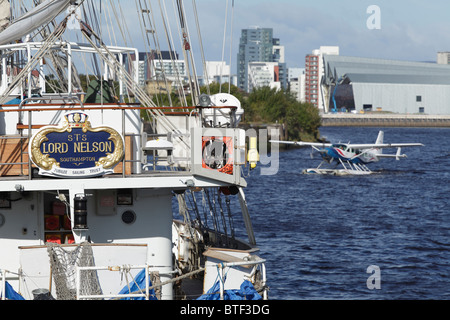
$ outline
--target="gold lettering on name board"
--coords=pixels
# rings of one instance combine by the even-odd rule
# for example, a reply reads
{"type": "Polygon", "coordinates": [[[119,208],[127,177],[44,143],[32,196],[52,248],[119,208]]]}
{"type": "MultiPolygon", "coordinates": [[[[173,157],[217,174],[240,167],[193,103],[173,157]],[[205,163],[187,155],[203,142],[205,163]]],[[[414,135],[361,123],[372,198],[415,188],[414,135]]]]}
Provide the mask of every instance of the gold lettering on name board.
{"type": "Polygon", "coordinates": [[[73,133],[75,134],[68,135],[68,140],[69,142],[76,141],[87,141],[87,135],[83,134],[79,134],[73,133]]]}
{"type": "MultiPolygon", "coordinates": [[[[65,154],[70,152],[79,153],[94,153],[101,152],[107,154],[94,162],[96,167],[101,166],[105,169],[111,169],[124,158],[124,142],[122,137],[115,129],[108,127],[102,127],[92,128],[87,114],[80,112],[65,114],[60,127],[49,126],[41,129],[32,137],[29,146],[29,150],[32,162],[38,166],[41,170],[50,170],[54,167],[60,167],[60,163],[50,156],[53,154],[65,154]],[[88,137],[87,132],[106,132],[110,134],[108,141],[88,141],[88,137]],[[68,131],[67,142],[49,142],[46,134],[55,133],[63,133],[68,131]],[[75,128],[82,129],[82,133],[77,133],[71,130],[75,128]]],[[[71,162],[73,158],[91,158],[87,155],[78,155],[74,154],[73,157],[62,157],[62,162],[71,162]]],[[[95,161],[94,158],[88,161],[95,161]]]]}
{"type": "Polygon", "coordinates": [[[68,151],[68,144],[66,143],[43,143],[42,146],[42,150],[44,154],[55,153],[67,153],[68,151]]]}
{"type": "Polygon", "coordinates": [[[102,142],[79,142],[73,143],[74,147],[73,151],[76,153],[80,152],[84,153],[99,152],[109,153],[112,152],[112,141],[104,141],[106,142],[100,141],[102,142]]]}

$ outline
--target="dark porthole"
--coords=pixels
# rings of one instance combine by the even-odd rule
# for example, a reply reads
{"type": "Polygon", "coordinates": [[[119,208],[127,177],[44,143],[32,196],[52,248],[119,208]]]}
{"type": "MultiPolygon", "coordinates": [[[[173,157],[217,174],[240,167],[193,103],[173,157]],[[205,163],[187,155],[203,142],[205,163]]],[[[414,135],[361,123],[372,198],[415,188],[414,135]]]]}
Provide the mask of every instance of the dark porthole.
{"type": "Polygon", "coordinates": [[[131,224],[135,222],[136,218],[136,214],[132,211],[128,210],[128,211],[123,212],[122,217],[121,217],[123,222],[126,224],[131,224]]]}

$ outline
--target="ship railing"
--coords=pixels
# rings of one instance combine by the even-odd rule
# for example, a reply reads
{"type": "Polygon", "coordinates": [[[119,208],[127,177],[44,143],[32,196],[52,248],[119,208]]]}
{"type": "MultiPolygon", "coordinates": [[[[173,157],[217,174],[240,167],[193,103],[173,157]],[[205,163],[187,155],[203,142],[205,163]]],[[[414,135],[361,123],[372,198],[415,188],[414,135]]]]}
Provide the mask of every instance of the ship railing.
{"type": "MultiPolygon", "coordinates": [[[[144,148],[148,136],[142,132],[136,133],[126,132],[125,123],[126,118],[125,114],[127,110],[147,110],[156,109],[165,110],[164,115],[171,115],[187,117],[189,120],[189,125],[192,126],[191,118],[200,116],[204,108],[230,109],[231,115],[237,107],[218,107],[214,106],[202,107],[195,106],[181,107],[168,106],[160,107],[149,107],[143,106],[137,103],[127,103],[129,104],[118,103],[109,104],[97,103],[83,104],[76,96],[66,97],[74,102],[64,101],[65,97],[56,96],[52,97],[35,97],[27,99],[19,105],[2,105],[0,112],[7,113],[18,113],[18,122],[16,126],[19,136],[6,134],[0,137],[0,139],[20,139],[20,159],[14,161],[1,162],[0,167],[5,166],[9,166],[20,165],[20,171],[19,176],[27,176],[30,181],[33,175],[31,158],[25,156],[28,152],[25,148],[27,140],[30,141],[33,131],[52,124],[37,124],[33,123],[33,113],[54,111],[63,112],[67,112],[77,110],[122,110],[122,134],[125,140],[125,148],[131,148],[132,141],[127,141],[126,136],[130,139],[141,139],[141,146],[138,145],[142,152],[136,152],[132,158],[125,158],[122,162],[122,177],[133,173],[140,173],[148,167],[144,148]],[[62,99],[62,103],[40,103],[40,101],[55,100],[62,99]],[[133,169],[127,169],[126,166],[132,166],[135,165],[134,172],[128,173],[133,169]],[[26,118],[28,123],[22,123],[26,118]],[[35,103],[24,104],[31,101],[35,103]],[[27,133],[23,134],[26,129],[27,133]]],[[[167,132],[158,134],[158,136],[163,136],[170,137],[174,140],[179,140],[185,143],[178,143],[178,147],[183,147],[189,139],[190,133],[188,129],[186,132],[167,132]]],[[[158,161],[165,161],[169,160],[169,167],[174,164],[174,160],[183,162],[189,164],[181,169],[188,170],[191,160],[190,145],[188,145],[186,151],[186,157],[182,158],[178,158],[174,156],[159,159],[158,161]]],[[[210,124],[203,123],[204,124],[197,124],[208,128],[210,124]]]]}
{"type": "MultiPolygon", "coordinates": [[[[55,100],[60,100],[64,101],[67,100],[71,101],[75,104],[78,103],[83,110],[84,106],[84,105],[82,101],[76,96],[71,95],[67,96],[63,96],[55,95],[54,96],[36,97],[32,97],[23,99],[20,103],[18,107],[19,109],[23,109],[24,107],[27,103],[35,101],[36,102],[40,102],[50,100],[50,101],[55,100]]],[[[22,124],[23,122],[22,115],[23,113],[19,111],[18,124],[22,124]]],[[[28,115],[30,121],[30,112],[28,115]]]]}
{"type": "MultiPolygon", "coordinates": [[[[147,107],[143,107],[138,104],[122,104],[116,103],[111,105],[101,104],[93,104],[85,105],[82,103],[79,104],[74,102],[75,103],[40,103],[26,104],[22,103],[18,106],[14,105],[2,106],[7,108],[0,109],[0,112],[15,112],[19,113],[19,121],[16,126],[18,131],[20,132],[20,136],[6,136],[0,137],[2,139],[21,139],[21,150],[23,150],[23,141],[26,140],[30,141],[33,129],[40,129],[40,128],[52,124],[33,124],[32,114],[36,112],[53,111],[68,111],[66,112],[77,110],[122,110],[122,134],[125,140],[125,148],[127,148],[127,141],[126,137],[132,137],[138,134],[126,133],[125,124],[125,112],[128,110],[133,110],[148,109],[147,107]],[[23,117],[21,114],[27,112],[28,125],[22,123],[23,117]],[[28,134],[23,136],[23,130],[27,130],[28,134]]],[[[28,165],[28,179],[32,180],[32,166],[31,157],[29,157],[27,162],[23,161],[23,154],[28,153],[27,151],[21,153],[21,162],[16,162],[0,163],[0,166],[5,165],[21,165],[21,175],[25,175],[23,166],[28,165]]],[[[122,175],[126,176],[126,163],[142,162],[142,159],[124,159],[122,162],[122,175]]],[[[50,97],[33,97],[26,100],[33,101],[39,101],[48,100],[50,97]]],[[[59,96],[52,99],[61,99],[59,96]]],[[[73,96],[73,100],[77,100],[77,98],[73,96]]]]}
{"type": "Polygon", "coordinates": [[[0,285],[0,300],[5,300],[7,299],[6,294],[6,284],[7,280],[20,280],[21,278],[21,274],[4,269],[0,269],[1,282],[0,285]],[[8,276],[8,273],[12,275],[13,276],[8,276]]]}
{"type": "MultiPolygon", "coordinates": [[[[163,110],[168,110],[163,114],[170,115],[186,116],[190,118],[198,115],[197,107],[175,107],[171,106],[161,107],[147,107],[134,103],[122,104],[124,103],[105,104],[95,103],[85,104],[81,103],[77,97],[72,97],[73,102],[66,101],[61,103],[38,103],[40,101],[63,99],[65,98],[57,96],[52,98],[46,97],[35,97],[27,99],[19,105],[2,105],[0,112],[7,113],[18,113],[18,122],[16,126],[19,136],[6,134],[0,137],[0,139],[20,139],[21,151],[20,158],[15,161],[1,162],[0,166],[7,166],[20,165],[20,176],[24,176],[28,175],[28,179],[32,180],[32,164],[30,156],[27,161],[24,155],[29,152],[25,150],[26,141],[32,137],[33,130],[39,129],[50,124],[37,124],[33,123],[33,113],[55,111],[61,112],[79,110],[87,111],[90,110],[122,110],[122,134],[125,140],[125,148],[130,148],[129,144],[133,142],[127,141],[126,137],[142,139],[143,145],[138,147],[142,148],[146,141],[147,137],[143,132],[135,133],[126,132],[125,123],[125,114],[127,110],[147,110],[157,108],[163,110]],[[26,119],[28,123],[24,124],[22,120],[26,119]],[[27,174],[26,165],[30,169],[27,174]],[[30,104],[24,104],[31,101],[35,102],[30,104]],[[26,129],[27,133],[23,134],[26,129]]],[[[122,163],[122,176],[127,175],[126,165],[130,163],[138,163],[137,166],[146,164],[143,152],[137,152],[131,159],[126,157],[122,163]]],[[[189,132],[184,134],[180,133],[172,133],[172,136],[173,139],[182,139],[186,134],[189,135],[189,132]]],[[[167,136],[171,133],[164,133],[157,136],[167,136]]],[[[138,169],[133,173],[141,173],[138,169]]],[[[187,157],[184,161],[191,161],[187,157]]]]}
{"type": "MultiPolygon", "coordinates": [[[[169,280],[150,286],[149,275],[149,269],[152,267],[146,264],[132,266],[128,265],[124,266],[98,266],[76,267],[76,300],[89,299],[99,299],[108,298],[113,299],[134,298],[143,297],[147,300],[149,300],[151,295],[151,290],[169,284],[174,283],[198,273],[206,271],[204,267],[183,275],[175,277],[169,280]],[[97,295],[91,294],[81,294],[81,279],[83,271],[98,271],[102,270],[106,271],[125,272],[129,271],[131,269],[145,269],[145,288],[138,291],[126,293],[127,294],[101,294],[97,295]]],[[[266,274],[265,259],[257,259],[259,260],[236,262],[223,262],[217,265],[220,279],[220,297],[223,301],[225,292],[224,284],[225,270],[228,268],[243,266],[254,266],[252,273],[249,277],[252,277],[256,272],[257,267],[261,266],[262,286],[262,298],[267,301],[268,297],[266,284],[267,278],[266,274]]],[[[177,273],[177,271],[173,271],[173,273],[177,273]]]]}
{"type": "Polygon", "coordinates": [[[268,296],[266,284],[267,279],[266,276],[266,269],[265,265],[266,259],[257,259],[259,260],[236,262],[225,262],[217,264],[218,274],[219,278],[220,292],[219,290],[220,295],[220,299],[223,300],[225,291],[224,286],[226,269],[229,268],[241,266],[255,266],[250,277],[256,272],[256,267],[259,266],[261,267],[262,284],[263,292],[262,298],[267,301],[268,296]]]}
{"type": "MultiPolygon", "coordinates": [[[[133,298],[144,297],[146,301],[150,299],[149,270],[150,266],[147,264],[143,265],[139,265],[113,266],[98,266],[76,267],[76,300],[89,299],[118,298],[120,299],[127,298],[133,298]],[[83,271],[98,271],[105,270],[103,271],[122,272],[128,272],[132,269],[145,269],[145,288],[137,292],[132,292],[125,294],[81,294],[81,280],[83,271]]],[[[129,282],[127,286],[132,286],[129,282]]]]}

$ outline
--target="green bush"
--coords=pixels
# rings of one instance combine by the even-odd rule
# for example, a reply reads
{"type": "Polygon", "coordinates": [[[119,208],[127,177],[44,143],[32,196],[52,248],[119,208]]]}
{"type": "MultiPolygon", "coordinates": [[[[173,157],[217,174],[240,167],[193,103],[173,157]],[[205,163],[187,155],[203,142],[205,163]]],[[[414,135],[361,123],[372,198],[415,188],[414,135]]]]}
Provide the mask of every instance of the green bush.
{"type": "Polygon", "coordinates": [[[283,123],[287,131],[289,140],[315,141],[319,135],[319,128],[321,125],[321,120],[318,109],[314,105],[307,103],[302,103],[298,101],[288,92],[281,90],[271,89],[268,87],[262,87],[254,90],[249,94],[247,99],[243,101],[242,105],[245,111],[245,122],[283,123]]]}

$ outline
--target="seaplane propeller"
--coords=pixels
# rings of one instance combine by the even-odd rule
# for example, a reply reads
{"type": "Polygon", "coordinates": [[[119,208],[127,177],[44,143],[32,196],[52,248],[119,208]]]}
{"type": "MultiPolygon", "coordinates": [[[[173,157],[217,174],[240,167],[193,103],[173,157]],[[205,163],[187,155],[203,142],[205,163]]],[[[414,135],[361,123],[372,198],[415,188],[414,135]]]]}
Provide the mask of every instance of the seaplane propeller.
{"type": "Polygon", "coordinates": [[[321,150],[318,148],[314,146],[311,147],[310,158],[313,159],[314,159],[315,155],[320,154],[321,150]]]}
{"type": "Polygon", "coordinates": [[[327,149],[317,149],[317,153],[318,152],[323,160],[324,161],[330,164],[333,162],[334,158],[330,156],[327,149]]]}
{"type": "Polygon", "coordinates": [[[329,163],[333,162],[333,158],[328,155],[328,153],[327,149],[321,148],[319,148],[315,146],[311,146],[310,158],[313,159],[316,155],[320,155],[321,158],[325,161],[329,163]]]}

